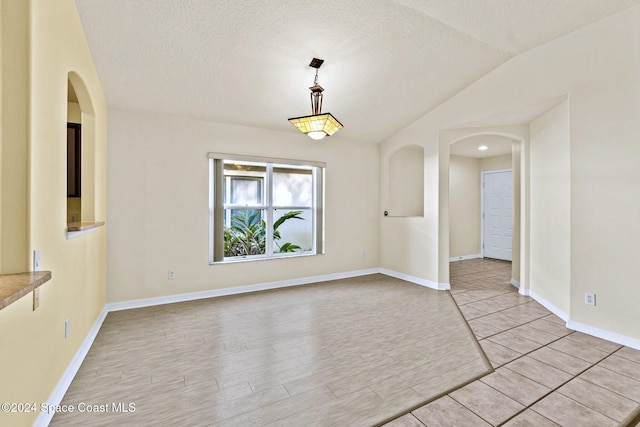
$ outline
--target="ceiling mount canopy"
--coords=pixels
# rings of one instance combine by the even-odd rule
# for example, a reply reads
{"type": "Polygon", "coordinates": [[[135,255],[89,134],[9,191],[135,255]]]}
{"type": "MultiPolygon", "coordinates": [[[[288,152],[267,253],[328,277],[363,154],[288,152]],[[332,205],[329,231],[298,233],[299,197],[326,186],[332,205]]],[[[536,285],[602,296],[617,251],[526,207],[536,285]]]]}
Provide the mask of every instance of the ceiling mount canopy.
{"type": "Polygon", "coordinates": [[[344,126],[330,113],[322,113],[323,88],[318,83],[318,70],[325,60],[313,58],[309,66],[316,69],[314,84],[309,88],[311,92],[310,96],[311,100],[312,115],[292,118],[288,119],[294,126],[311,138],[318,141],[326,136],[331,136],[344,126]]]}

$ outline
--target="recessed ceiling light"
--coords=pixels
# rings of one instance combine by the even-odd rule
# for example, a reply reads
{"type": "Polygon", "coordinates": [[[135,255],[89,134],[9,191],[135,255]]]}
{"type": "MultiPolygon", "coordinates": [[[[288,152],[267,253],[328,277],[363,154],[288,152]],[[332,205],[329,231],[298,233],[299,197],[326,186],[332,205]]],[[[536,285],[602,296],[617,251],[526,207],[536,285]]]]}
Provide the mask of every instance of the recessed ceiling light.
{"type": "Polygon", "coordinates": [[[488,146],[484,145],[482,145],[478,147],[478,150],[483,151],[487,150],[488,148],[488,146]]]}

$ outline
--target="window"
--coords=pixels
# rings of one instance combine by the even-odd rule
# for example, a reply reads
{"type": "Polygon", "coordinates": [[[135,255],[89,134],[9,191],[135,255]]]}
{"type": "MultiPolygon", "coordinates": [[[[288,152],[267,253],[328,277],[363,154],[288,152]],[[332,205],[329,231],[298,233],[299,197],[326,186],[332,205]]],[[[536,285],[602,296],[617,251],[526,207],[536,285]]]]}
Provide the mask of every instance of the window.
{"type": "Polygon", "coordinates": [[[210,263],[232,261],[275,258],[299,255],[311,255],[323,253],[323,198],[324,164],[318,163],[210,153],[210,263]]]}

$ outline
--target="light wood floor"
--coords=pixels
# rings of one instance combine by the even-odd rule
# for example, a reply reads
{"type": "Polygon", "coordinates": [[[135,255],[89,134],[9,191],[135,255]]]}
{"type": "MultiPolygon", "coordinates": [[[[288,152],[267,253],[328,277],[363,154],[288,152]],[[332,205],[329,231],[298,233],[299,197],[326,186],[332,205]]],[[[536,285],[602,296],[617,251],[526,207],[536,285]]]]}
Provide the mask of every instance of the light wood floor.
{"type": "Polygon", "coordinates": [[[637,425],[640,413],[640,351],[567,329],[564,322],[529,297],[520,296],[510,284],[511,263],[479,259],[451,263],[452,293],[496,370],[492,373],[389,423],[386,427],[510,426],[530,426],[534,427],[561,426],[567,427],[637,425]]]}
{"type": "Polygon", "coordinates": [[[452,391],[491,371],[491,366],[449,293],[436,291],[381,275],[363,277],[256,293],[110,313],[62,403],[66,405],[107,405],[111,410],[105,413],[57,413],[51,425],[96,425],[335,426],[364,426],[379,425],[452,391]],[[135,406],[135,412],[114,413],[113,402],[135,406]]]}

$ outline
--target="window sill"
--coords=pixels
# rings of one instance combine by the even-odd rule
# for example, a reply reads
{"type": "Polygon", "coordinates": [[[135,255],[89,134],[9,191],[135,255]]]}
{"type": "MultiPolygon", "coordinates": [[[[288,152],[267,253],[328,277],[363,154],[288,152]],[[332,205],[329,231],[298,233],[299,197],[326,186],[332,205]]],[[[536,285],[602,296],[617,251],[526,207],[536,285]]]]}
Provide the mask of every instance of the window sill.
{"type": "Polygon", "coordinates": [[[220,265],[241,263],[257,261],[278,260],[293,258],[308,257],[314,256],[323,255],[322,253],[302,253],[300,254],[295,254],[278,256],[268,257],[237,257],[228,259],[221,261],[210,261],[208,265],[220,265]]]}
{"type": "Polygon", "coordinates": [[[84,222],[68,223],[66,228],[67,240],[69,240],[94,231],[98,228],[105,225],[105,221],[96,221],[92,222],[84,222]]]}
{"type": "Polygon", "coordinates": [[[29,272],[14,274],[6,274],[0,275],[0,310],[6,307],[51,279],[52,275],[50,271],[40,271],[36,272],[29,272]]]}

